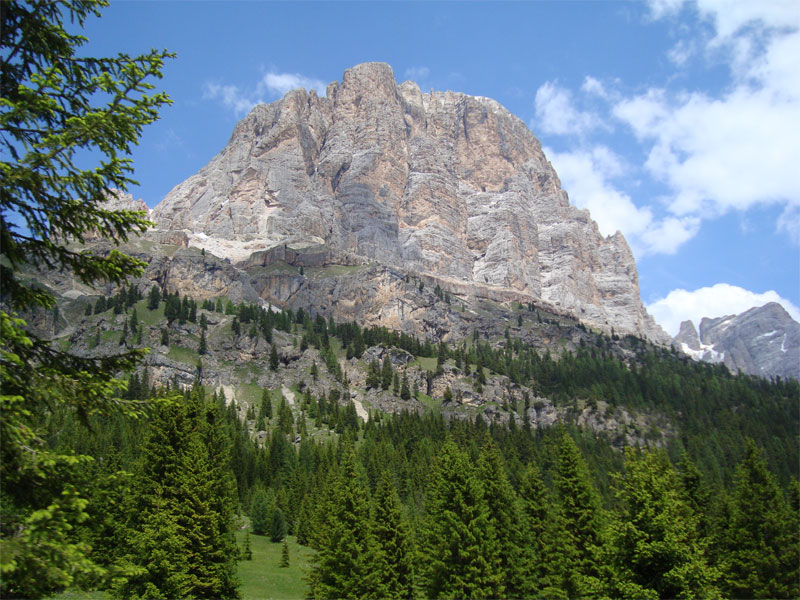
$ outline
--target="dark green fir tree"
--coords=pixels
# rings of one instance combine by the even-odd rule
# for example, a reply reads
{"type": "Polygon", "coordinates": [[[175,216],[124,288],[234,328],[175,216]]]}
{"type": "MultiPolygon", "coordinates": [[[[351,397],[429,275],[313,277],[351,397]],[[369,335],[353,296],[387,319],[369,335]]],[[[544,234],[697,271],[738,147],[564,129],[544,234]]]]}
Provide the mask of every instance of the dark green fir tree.
{"type": "Polygon", "coordinates": [[[332,474],[327,485],[326,501],[318,509],[315,527],[312,537],[312,545],[318,551],[312,560],[312,567],[309,576],[311,598],[361,598],[385,596],[385,590],[377,578],[376,563],[376,547],[370,527],[369,497],[366,486],[356,468],[354,452],[351,443],[345,443],[340,471],[332,474]]]}
{"type": "Polygon", "coordinates": [[[402,507],[389,471],[384,471],[380,477],[373,501],[372,531],[376,542],[377,552],[376,571],[385,598],[397,600],[413,598],[414,589],[413,547],[410,527],[403,514],[402,507]]]}
{"type": "Polygon", "coordinates": [[[727,545],[723,593],[732,598],[800,598],[800,581],[798,577],[798,564],[799,560],[797,535],[798,523],[794,519],[784,496],[773,474],[769,471],[765,460],[753,441],[748,439],[745,458],[737,469],[730,524],[727,534],[727,545]]]}
{"type": "Polygon", "coordinates": [[[527,543],[523,536],[523,517],[519,500],[508,480],[503,462],[499,452],[489,436],[487,436],[478,461],[478,474],[483,485],[485,500],[489,510],[489,519],[492,527],[498,535],[498,553],[505,592],[508,597],[521,597],[527,588],[524,570],[525,564],[523,551],[527,543]]]}
{"type": "Polygon", "coordinates": [[[424,523],[420,536],[420,582],[425,595],[430,598],[498,598],[504,595],[504,581],[496,532],[493,527],[482,484],[467,454],[458,448],[453,441],[446,441],[438,457],[438,464],[429,486],[424,523]]]}
{"type": "Polygon", "coordinates": [[[706,598],[720,596],[713,584],[719,574],[707,563],[705,554],[706,544],[699,534],[699,518],[687,501],[677,473],[664,452],[651,452],[641,453],[629,448],[625,451],[625,472],[617,477],[615,493],[619,507],[611,524],[608,554],[615,573],[612,596],[636,598],[706,598]]]}
{"type": "Polygon", "coordinates": [[[563,433],[559,442],[555,480],[560,517],[564,535],[563,558],[564,580],[557,585],[571,597],[585,597],[599,595],[604,587],[601,558],[604,542],[600,500],[583,457],[571,436],[567,433],[563,433]]]}

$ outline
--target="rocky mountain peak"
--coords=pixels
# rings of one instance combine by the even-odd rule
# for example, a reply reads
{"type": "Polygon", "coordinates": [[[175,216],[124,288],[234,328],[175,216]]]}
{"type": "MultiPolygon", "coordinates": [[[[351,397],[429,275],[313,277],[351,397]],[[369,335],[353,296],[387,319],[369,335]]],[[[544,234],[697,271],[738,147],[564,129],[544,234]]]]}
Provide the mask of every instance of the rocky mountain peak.
{"type": "Polygon", "coordinates": [[[603,329],[646,336],[663,344],[669,340],[641,305],[635,261],[621,233],[604,239],[588,213],[571,206],[557,176],[542,151],[540,143],[523,122],[493,100],[452,92],[423,93],[413,81],[397,85],[391,67],[382,63],[366,63],[345,71],[342,81],[330,84],[325,98],[297,89],[270,105],[258,105],[236,127],[226,147],[199,172],[174,188],[152,212],[159,230],[184,234],[189,245],[201,247],[236,264],[245,264],[251,254],[286,244],[326,247],[341,254],[361,257],[414,275],[434,277],[442,287],[454,293],[490,297],[504,301],[540,302],[603,329]]]}
{"type": "Polygon", "coordinates": [[[724,363],[733,372],[740,370],[749,374],[771,377],[778,376],[800,379],[800,326],[779,303],[772,302],[760,307],[754,307],[738,315],[731,315],[715,318],[702,318],[698,334],[691,321],[682,322],[680,332],[673,340],[674,345],[696,359],[724,363]]]}
{"type": "Polygon", "coordinates": [[[685,345],[689,350],[696,351],[700,351],[700,340],[698,332],[694,324],[691,320],[681,321],[679,332],[672,341],[679,346],[685,345]]]}

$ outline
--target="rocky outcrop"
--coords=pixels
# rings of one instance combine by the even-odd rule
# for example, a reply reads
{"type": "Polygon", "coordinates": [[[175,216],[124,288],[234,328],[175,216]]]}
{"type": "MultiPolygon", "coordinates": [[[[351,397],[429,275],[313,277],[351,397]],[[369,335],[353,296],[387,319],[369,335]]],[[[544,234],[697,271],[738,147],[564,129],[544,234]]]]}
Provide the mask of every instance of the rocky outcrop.
{"type": "Polygon", "coordinates": [[[740,314],[711,319],[702,318],[699,334],[691,321],[682,322],[679,334],[673,340],[672,344],[697,360],[723,363],[734,373],[740,370],[749,374],[771,377],[778,376],[800,379],[800,324],[793,320],[783,307],[776,303],[769,303],[761,307],[757,307],[740,314]]]}
{"type": "Polygon", "coordinates": [[[330,84],[323,99],[313,91],[294,90],[274,104],[258,106],[236,126],[227,146],[196,174],[174,188],[151,214],[159,231],[184,232],[188,243],[244,265],[253,253],[285,245],[324,246],[344,255],[360,257],[415,275],[437,278],[444,286],[469,284],[543,302],[603,329],[646,336],[661,343],[669,340],[641,305],[635,261],[621,233],[603,238],[588,213],[572,206],[540,144],[524,123],[493,100],[450,92],[422,93],[413,81],[397,85],[389,65],[369,62],[345,71],[342,81],[330,84]]]}

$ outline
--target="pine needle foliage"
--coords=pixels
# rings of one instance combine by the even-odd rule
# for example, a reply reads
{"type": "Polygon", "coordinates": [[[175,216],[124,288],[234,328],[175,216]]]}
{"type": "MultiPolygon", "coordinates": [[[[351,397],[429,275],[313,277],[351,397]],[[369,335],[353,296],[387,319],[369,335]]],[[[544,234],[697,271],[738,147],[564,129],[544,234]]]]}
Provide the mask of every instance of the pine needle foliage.
{"type": "Polygon", "coordinates": [[[55,298],[45,288],[21,276],[22,270],[65,270],[87,285],[105,282],[121,285],[128,276],[141,274],[144,263],[113,249],[107,254],[87,252],[69,242],[81,242],[88,233],[101,232],[115,244],[145,230],[149,223],[141,212],[110,210],[105,203],[112,190],[125,190],[131,182],[132,165],[128,155],[147,124],[157,119],[159,110],[171,100],[162,92],[152,93],[151,79],[158,79],[169,52],[155,50],[137,57],[122,54],[109,58],[84,57],[80,51],[87,38],[69,31],[98,15],[107,2],[87,0],[4,1],[0,13],[0,182],[0,288],[4,297],[0,311],[0,438],[3,518],[1,527],[0,597],[41,597],[78,582],[102,581],[114,575],[95,558],[86,544],[75,541],[70,532],[87,518],[86,500],[74,485],[74,476],[89,459],[51,451],[43,443],[38,418],[64,406],[76,411],[84,421],[92,414],[115,412],[137,415],[142,407],[119,399],[116,391],[125,387],[113,375],[131,370],[144,353],[138,350],[102,357],[81,357],[59,349],[28,330],[20,314],[30,315],[55,309],[55,298]],[[97,153],[98,164],[81,168],[79,158],[85,151],[97,153]],[[33,489],[47,492],[31,494],[33,489]]]}

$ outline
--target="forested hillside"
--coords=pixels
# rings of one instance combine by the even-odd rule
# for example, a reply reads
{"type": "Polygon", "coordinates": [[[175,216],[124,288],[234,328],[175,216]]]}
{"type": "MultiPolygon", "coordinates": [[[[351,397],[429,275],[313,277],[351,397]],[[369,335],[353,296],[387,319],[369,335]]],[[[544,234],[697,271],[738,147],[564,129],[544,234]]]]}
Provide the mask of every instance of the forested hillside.
{"type": "Polygon", "coordinates": [[[149,401],[148,417],[133,421],[121,416],[91,417],[84,425],[75,410],[53,412],[40,421],[55,451],[93,456],[76,474],[88,496],[88,519],[71,535],[91,545],[109,566],[123,564],[138,575],[113,588],[124,597],[158,592],[166,596],[235,596],[233,529],[247,522],[253,534],[281,537],[290,534],[316,552],[306,583],[310,597],[664,597],[792,597],[797,594],[798,534],[797,436],[799,384],[730,375],[724,367],[697,363],[629,338],[637,358],[628,365],[601,346],[550,358],[510,335],[491,342],[476,336],[462,343],[430,345],[405,335],[310,317],[309,312],[273,312],[225,301],[201,303],[155,293],[141,300],[126,293],[103,310],[127,314],[129,340],[153,314],[166,332],[181,321],[214,322],[221,313],[268,344],[258,368],[294,374],[275,350],[278,336],[289,336],[298,350],[322,357],[296,379],[273,389],[251,390],[250,401],[237,401],[220,390],[204,387],[202,368],[190,388],[152,385],[148,368],[131,377],[123,394],[130,401],[149,401]],[[426,396],[424,384],[411,391],[406,368],[365,360],[376,347],[408,352],[416,360],[429,361],[431,381],[457,368],[477,385],[501,376],[568,406],[596,403],[663,414],[671,425],[670,432],[643,432],[640,447],[621,448],[620,437],[568,425],[532,428],[528,415],[537,408],[505,400],[506,419],[449,410],[456,399],[426,396]],[[420,397],[427,408],[421,411],[371,412],[367,421],[358,417],[339,358],[363,362],[368,385],[398,399],[420,397]],[[313,392],[325,380],[326,395],[313,392]]]}

